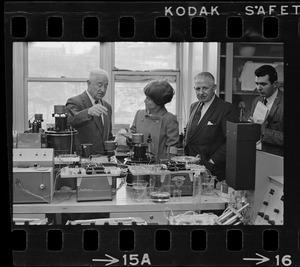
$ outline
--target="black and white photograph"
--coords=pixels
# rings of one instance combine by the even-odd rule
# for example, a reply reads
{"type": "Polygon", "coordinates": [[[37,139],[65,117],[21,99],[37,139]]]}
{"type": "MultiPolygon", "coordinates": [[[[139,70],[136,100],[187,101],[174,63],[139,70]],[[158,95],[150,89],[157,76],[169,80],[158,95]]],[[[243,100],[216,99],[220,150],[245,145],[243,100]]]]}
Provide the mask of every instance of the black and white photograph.
{"type": "Polygon", "coordinates": [[[12,254],[14,266],[71,265],[108,266],[145,265],[184,266],[269,264],[291,266],[299,260],[300,230],[297,220],[298,184],[295,169],[298,164],[297,145],[294,138],[297,133],[297,104],[289,104],[297,87],[295,66],[299,63],[299,23],[295,25],[295,18],[299,18],[300,6],[293,3],[243,3],[237,4],[209,2],[142,2],[109,3],[105,1],[79,5],[80,1],[64,5],[54,1],[39,5],[33,2],[18,5],[8,1],[6,6],[5,35],[5,79],[7,123],[8,175],[9,222],[12,235],[12,254]],[[288,238],[293,245],[291,250],[286,246],[288,238]],[[53,253],[58,253],[57,262],[53,253]]]}
{"type": "Polygon", "coordinates": [[[283,151],[284,135],[283,106],[284,102],[283,43],[237,43],[197,42],[191,43],[167,42],[19,42],[13,45],[14,67],[13,118],[13,219],[15,223],[27,222],[37,224],[123,223],[193,225],[284,225],[283,197],[283,151]]]}

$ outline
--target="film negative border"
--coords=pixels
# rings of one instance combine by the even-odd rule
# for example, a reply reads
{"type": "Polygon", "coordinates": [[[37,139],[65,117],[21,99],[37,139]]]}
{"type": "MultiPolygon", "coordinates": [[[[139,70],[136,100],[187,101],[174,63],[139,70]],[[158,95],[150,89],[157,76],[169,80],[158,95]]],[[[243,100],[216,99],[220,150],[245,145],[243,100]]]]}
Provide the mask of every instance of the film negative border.
{"type": "Polygon", "coordinates": [[[202,2],[198,3],[192,2],[167,2],[163,3],[155,2],[148,2],[144,3],[116,2],[109,4],[99,2],[82,4],[78,2],[73,3],[71,7],[62,3],[49,4],[45,3],[41,5],[21,3],[16,6],[8,2],[6,6],[6,36],[15,41],[45,40],[62,41],[66,40],[131,41],[141,40],[146,41],[218,41],[222,40],[251,41],[282,41],[292,36],[299,37],[299,23],[300,5],[293,3],[288,4],[278,3],[272,4],[233,2],[235,3],[217,2],[202,2]],[[117,4],[118,8],[114,8],[117,4]]]}
{"type": "Polygon", "coordinates": [[[136,265],[141,266],[145,265],[162,266],[189,266],[226,265],[230,262],[240,266],[266,263],[277,266],[293,266],[300,262],[299,250],[300,246],[298,236],[293,233],[286,233],[283,228],[256,227],[254,232],[248,227],[215,228],[211,226],[202,228],[191,226],[180,226],[176,227],[164,226],[157,227],[148,225],[147,230],[142,226],[125,226],[121,227],[109,226],[98,227],[94,226],[89,227],[79,226],[62,228],[56,227],[16,227],[13,232],[16,238],[21,237],[27,239],[27,243],[15,245],[16,250],[13,251],[15,265],[33,266],[38,265],[86,265],[108,265],[113,264],[117,266],[136,265]],[[291,246],[286,246],[287,242],[291,246]]]}
{"type": "MultiPolygon", "coordinates": [[[[50,16],[44,21],[46,34],[47,37],[52,40],[63,38],[64,40],[65,27],[69,22],[69,18],[58,14],[55,16],[50,16]]],[[[172,39],[174,23],[177,18],[164,17],[160,16],[155,18],[153,22],[153,30],[156,40],[165,40],[172,39]]],[[[274,16],[268,16],[261,19],[261,38],[258,33],[256,38],[263,40],[269,40],[280,39],[279,28],[280,19],[274,16]]],[[[99,16],[88,15],[82,19],[81,23],[82,35],[86,40],[93,39],[102,38],[106,39],[106,37],[101,35],[102,31],[100,31],[100,21],[99,16]]],[[[244,33],[244,19],[239,16],[230,16],[225,20],[226,29],[225,33],[227,38],[232,39],[238,39],[250,33],[251,29],[248,27],[244,33]]],[[[135,17],[129,16],[119,17],[118,24],[118,36],[120,40],[129,40],[139,38],[139,36],[136,32],[137,25],[135,17]]],[[[25,38],[30,37],[29,29],[31,24],[35,24],[34,20],[29,20],[24,16],[14,16],[11,20],[11,24],[10,33],[13,38],[25,38]]],[[[190,37],[195,40],[200,39],[210,39],[207,36],[208,22],[212,22],[204,17],[191,17],[189,26],[190,32],[190,37]]]]}
{"type": "MultiPolygon", "coordinates": [[[[87,3],[77,2],[70,4],[62,3],[6,2],[5,7],[5,22],[6,74],[7,98],[11,99],[12,77],[12,43],[20,41],[151,41],[176,42],[246,42],[250,41],[265,42],[284,42],[286,87],[292,89],[298,87],[295,78],[299,76],[299,67],[300,5],[296,2],[228,2],[129,2],[103,2],[87,3]]],[[[166,266],[183,265],[258,265],[293,266],[300,264],[300,224],[296,214],[300,214],[299,207],[294,203],[299,203],[299,193],[293,191],[300,182],[285,178],[285,226],[254,226],[248,227],[212,226],[201,227],[189,226],[185,227],[159,226],[149,225],[145,227],[141,226],[60,226],[50,225],[44,226],[12,225],[8,228],[12,235],[12,255],[14,265],[113,265],[117,266],[132,265],[162,265],[166,266]],[[122,243],[124,238],[131,242],[122,243]],[[199,239],[200,243],[192,240],[199,239]]],[[[291,124],[286,124],[288,152],[285,158],[285,168],[288,178],[293,178],[298,166],[294,161],[293,153],[298,151],[294,141],[298,139],[297,132],[291,124]]],[[[286,105],[286,114],[295,114],[297,110],[296,105],[286,105]]]]}

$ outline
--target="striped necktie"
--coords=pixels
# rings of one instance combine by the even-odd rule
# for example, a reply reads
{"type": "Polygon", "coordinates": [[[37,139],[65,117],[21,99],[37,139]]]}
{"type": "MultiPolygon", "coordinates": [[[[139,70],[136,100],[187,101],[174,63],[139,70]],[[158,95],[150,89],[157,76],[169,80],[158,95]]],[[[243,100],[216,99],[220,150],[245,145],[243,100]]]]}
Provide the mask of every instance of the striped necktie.
{"type": "Polygon", "coordinates": [[[191,132],[195,132],[194,131],[196,128],[200,120],[201,116],[201,111],[204,104],[205,103],[200,103],[198,106],[196,111],[195,112],[191,125],[191,132]]]}

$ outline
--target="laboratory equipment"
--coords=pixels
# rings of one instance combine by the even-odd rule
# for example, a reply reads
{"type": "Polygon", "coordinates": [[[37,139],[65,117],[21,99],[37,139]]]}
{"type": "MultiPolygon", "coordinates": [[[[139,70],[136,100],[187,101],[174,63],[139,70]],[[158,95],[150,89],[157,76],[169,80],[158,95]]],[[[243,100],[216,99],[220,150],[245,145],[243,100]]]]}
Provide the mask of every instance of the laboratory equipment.
{"type": "Polygon", "coordinates": [[[168,201],[169,201],[171,193],[171,177],[170,173],[166,171],[162,171],[155,174],[150,174],[150,200],[153,202],[160,203],[164,203],[168,201]]]}
{"type": "Polygon", "coordinates": [[[55,124],[54,128],[48,128],[46,132],[47,142],[47,147],[54,148],[55,152],[56,155],[65,154],[74,154],[75,150],[75,135],[77,134],[77,130],[74,130],[74,129],[67,126],[67,118],[66,107],[63,105],[55,105],[54,108],[54,114],[51,116],[55,117],[55,124]]]}

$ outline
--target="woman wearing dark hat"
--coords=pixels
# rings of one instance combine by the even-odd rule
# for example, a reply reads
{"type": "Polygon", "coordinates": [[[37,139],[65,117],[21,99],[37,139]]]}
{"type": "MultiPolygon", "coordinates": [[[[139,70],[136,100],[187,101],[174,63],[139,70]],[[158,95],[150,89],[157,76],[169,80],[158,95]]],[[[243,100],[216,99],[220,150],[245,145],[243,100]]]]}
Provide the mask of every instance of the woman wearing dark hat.
{"type": "Polygon", "coordinates": [[[166,159],[176,155],[177,153],[177,148],[179,144],[179,131],[177,117],[166,110],[165,105],[171,101],[175,92],[171,85],[165,80],[155,80],[146,85],[144,92],[146,97],[144,101],[146,109],[138,110],[135,115],[132,125],[130,129],[132,133],[144,133],[144,141],[146,141],[150,133],[153,146],[153,151],[157,163],[161,159],[166,159]]]}

